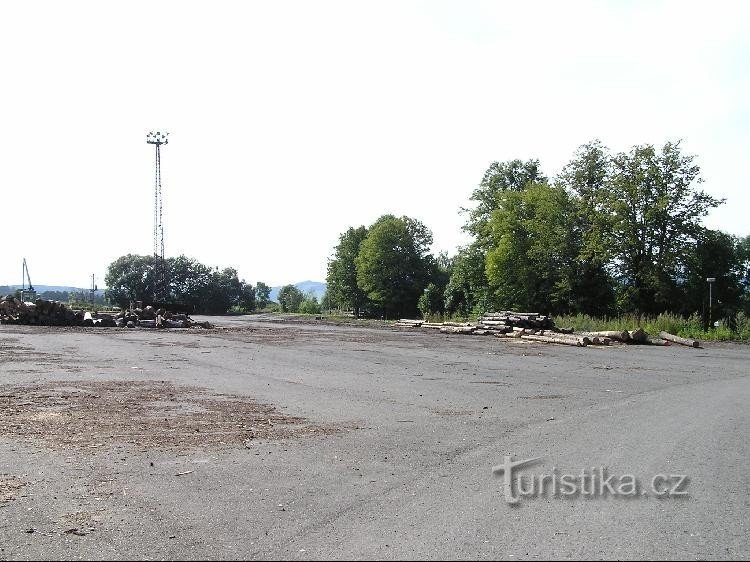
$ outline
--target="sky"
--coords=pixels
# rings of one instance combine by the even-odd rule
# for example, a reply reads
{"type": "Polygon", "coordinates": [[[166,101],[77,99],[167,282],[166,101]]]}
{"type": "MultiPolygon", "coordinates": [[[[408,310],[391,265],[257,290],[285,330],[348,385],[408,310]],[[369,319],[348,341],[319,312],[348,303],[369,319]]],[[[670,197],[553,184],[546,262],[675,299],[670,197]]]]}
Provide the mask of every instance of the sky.
{"type": "Polygon", "coordinates": [[[747,217],[750,201],[746,169],[750,132],[750,2],[621,2],[343,1],[206,2],[131,1],[127,2],[4,2],[0,26],[0,184],[5,195],[2,214],[3,258],[0,262],[0,284],[21,284],[21,260],[26,257],[33,284],[89,287],[93,273],[102,288],[108,264],[121,255],[152,253],[154,154],[145,137],[150,130],[169,131],[169,142],[162,151],[165,244],[167,256],[185,254],[210,266],[235,267],[244,280],[274,285],[325,278],[326,265],[340,234],[350,226],[368,225],[384,213],[417,217],[434,232],[434,251],[450,252],[468,242],[460,213],[491,161],[538,158],[547,176],[555,176],[581,145],[597,137],[613,151],[681,139],[684,152],[697,155],[706,191],[728,201],[706,218],[706,225],[743,236],[750,234],[747,217]]]}

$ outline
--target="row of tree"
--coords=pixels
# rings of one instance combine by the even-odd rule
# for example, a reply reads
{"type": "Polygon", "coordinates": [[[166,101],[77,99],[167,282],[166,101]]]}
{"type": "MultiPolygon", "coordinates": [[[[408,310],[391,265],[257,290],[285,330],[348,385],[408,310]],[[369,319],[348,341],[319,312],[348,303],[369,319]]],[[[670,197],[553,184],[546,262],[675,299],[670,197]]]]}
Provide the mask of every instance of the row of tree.
{"type": "Polygon", "coordinates": [[[680,314],[704,313],[708,296],[707,277],[715,277],[715,316],[732,316],[741,310],[750,311],[750,237],[740,238],[702,226],[703,216],[723,202],[700,189],[701,177],[694,156],[683,154],[678,143],[670,142],[658,149],[651,145],[634,146],[630,151],[613,154],[597,140],[581,147],[556,178],[545,177],[538,160],[493,162],[472,194],[464,228],[474,241],[451,258],[429,255],[432,233],[416,219],[386,215],[369,227],[351,228],[342,234],[328,265],[328,291],[323,304],[330,308],[348,308],[389,317],[417,312],[470,315],[492,309],[529,309],[555,314],[575,313],[608,316],[624,313],[653,314],[668,311],[680,314]]]}
{"type": "MultiPolygon", "coordinates": [[[[247,312],[264,308],[269,304],[271,288],[260,281],[254,286],[238,278],[237,270],[230,268],[221,269],[208,267],[194,259],[183,256],[166,259],[168,290],[167,302],[172,302],[192,308],[196,313],[219,314],[226,312],[234,307],[247,312]]],[[[151,302],[155,292],[156,282],[153,256],[146,256],[129,254],[119,258],[109,265],[105,280],[107,286],[106,297],[112,303],[126,308],[133,301],[151,302]]]]}

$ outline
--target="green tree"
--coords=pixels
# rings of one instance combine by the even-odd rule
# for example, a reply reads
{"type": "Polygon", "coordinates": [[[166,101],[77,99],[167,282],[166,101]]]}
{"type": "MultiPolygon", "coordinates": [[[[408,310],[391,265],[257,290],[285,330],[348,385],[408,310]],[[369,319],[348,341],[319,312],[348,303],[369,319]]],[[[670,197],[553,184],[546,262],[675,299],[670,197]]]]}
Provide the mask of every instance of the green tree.
{"type": "Polygon", "coordinates": [[[732,317],[742,309],[745,291],[743,281],[747,271],[744,264],[742,241],[724,232],[705,229],[698,235],[695,246],[691,247],[687,257],[681,298],[677,302],[680,313],[687,315],[699,312],[708,323],[708,285],[705,278],[715,277],[713,311],[714,319],[732,317]]]}
{"type": "Polygon", "coordinates": [[[350,228],[340,236],[339,242],[334,251],[334,256],[329,260],[326,280],[327,284],[327,295],[330,303],[339,308],[352,308],[357,316],[367,302],[367,297],[362,289],[358,286],[357,281],[356,259],[359,253],[361,244],[366,237],[368,232],[366,227],[361,226],[357,228],[350,228]]]}
{"type": "Polygon", "coordinates": [[[742,286],[742,290],[741,304],[742,310],[746,316],[750,317],[750,235],[738,240],[737,247],[737,255],[739,263],[740,277],[740,281],[742,286]]]}
{"type": "Polygon", "coordinates": [[[530,184],[522,191],[507,191],[500,196],[500,203],[490,220],[492,247],[487,254],[486,271],[495,300],[500,307],[558,313],[571,311],[573,285],[571,281],[572,267],[578,253],[573,227],[576,208],[574,201],[565,189],[544,184],[530,184]]]}
{"type": "Polygon", "coordinates": [[[256,283],[256,304],[257,308],[261,310],[266,308],[270,302],[271,287],[260,281],[256,283]]]}
{"type": "Polygon", "coordinates": [[[420,221],[407,217],[398,218],[392,215],[383,215],[368,230],[366,238],[362,241],[356,261],[357,283],[359,287],[376,306],[380,307],[386,317],[414,315],[417,310],[417,302],[428,282],[433,263],[429,250],[432,243],[432,234],[420,221]]]}
{"type": "MultiPolygon", "coordinates": [[[[238,279],[236,270],[232,268],[212,269],[193,259],[182,256],[167,259],[167,270],[169,282],[169,293],[167,302],[190,306],[197,312],[216,314],[224,313],[231,307],[240,303],[242,299],[250,296],[243,282],[238,279]]],[[[149,302],[153,294],[153,257],[132,255],[121,256],[110,265],[104,280],[108,287],[106,294],[109,301],[123,307],[127,307],[131,301],[139,300],[149,302]]]]}
{"type": "Polygon", "coordinates": [[[696,188],[701,183],[699,167],[693,163],[694,156],[681,154],[679,143],[667,142],[659,152],[651,145],[636,146],[613,157],[611,178],[603,184],[599,193],[602,209],[612,219],[612,233],[609,246],[612,260],[618,270],[623,289],[620,302],[626,309],[642,313],[655,313],[668,309],[676,297],[676,281],[679,270],[684,265],[689,248],[693,245],[701,229],[700,221],[710,210],[723,202],[696,188]]]}
{"type": "Polygon", "coordinates": [[[336,302],[331,299],[330,291],[326,290],[321,300],[320,306],[322,310],[326,311],[330,311],[338,306],[336,302]]]}
{"type": "Polygon", "coordinates": [[[556,180],[556,185],[564,187],[575,196],[573,200],[577,206],[572,226],[575,239],[574,243],[579,250],[576,259],[570,263],[572,270],[568,278],[569,307],[571,311],[598,316],[606,316],[616,313],[615,285],[612,270],[610,247],[613,229],[612,221],[601,196],[612,174],[612,159],[606,147],[598,139],[579,147],[572,161],[563,170],[556,180]]]}
{"type": "Polygon", "coordinates": [[[418,301],[418,307],[423,317],[426,318],[430,315],[444,313],[444,304],[443,291],[434,283],[429,283],[420,297],[418,301]]]}
{"type": "Polygon", "coordinates": [[[277,298],[282,312],[290,312],[295,313],[299,312],[300,306],[304,299],[304,295],[296,286],[289,284],[282,287],[279,292],[277,298]]]}
{"type": "Polygon", "coordinates": [[[256,289],[251,284],[247,283],[244,280],[240,282],[241,288],[238,304],[241,309],[246,312],[251,312],[255,310],[257,305],[256,296],[256,289]]]}
{"type": "Polygon", "coordinates": [[[597,139],[579,147],[572,161],[566,165],[555,182],[577,195],[578,211],[577,227],[581,235],[581,258],[589,263],[592,267],[605,266],[610,258],[609,243],[613,229],[613,224],[602,194],[606,192],[606,185],[612,175],[612,159],[607,148],[597,139]]]}
{"type": "Polygon", "coordinates": [[[201,292],[199,311],[210,314],[221,314],[225,313],[233,306],[238,304],[241,298],[242,292],[242,285],[234,268],[226,268],[220,271],[217,266],[211,273],[210,281],[207,287],[201,292]]]}
{"type": "Polygon", "coordinates": [[[118,258],[109,265],[105,278],[106,289],[106,297],[109,302],[124,308],[128,306],[131,301],[148,301],[152,298],[154,291],[154,260],[153,256],[144,256],[128,254],[118,258]]]}
{"type": "Polygon", "coordinates": [[[168,259],[170,295],[170,300],[191,307],[197,311],[203,311],[205,298],[213,281],[211,268],[202,264],[194,259],[183,255],[168,259]]]}
{"type": "Polygon", "coordinates": [[[528,185],[532,183],[543,183],[548,180],[543,174],[538,160],[532,160],[524,161],[518,159],[505,162],[492,162],[485,172],[479,187],[474,190],[470,199],[475,203],[475,207],[468,211],[468,219],[464,229],[473,235],[482,247],[491,235],[488,226],[494,211],[498,208],[503,194],[509,191],[521,191],[528,185]]]}
{"type": "Polygon", "coordinates": [[[449,280],[444,291],[445,308],[447,312],[460,314],[466,318],[471,313],[480,314],[491,309],[490,303],[489,284],[486,274],[486,253],[476,244],[472,244],[460,250],[453,261],[449,280]]]}
{"type": "Polygon", "coordinates": [[[305,314],[321,314],[321,307],[314,293],[311,292],[306,294],[302,302],[299,307],[299,312],[305,314]]]}

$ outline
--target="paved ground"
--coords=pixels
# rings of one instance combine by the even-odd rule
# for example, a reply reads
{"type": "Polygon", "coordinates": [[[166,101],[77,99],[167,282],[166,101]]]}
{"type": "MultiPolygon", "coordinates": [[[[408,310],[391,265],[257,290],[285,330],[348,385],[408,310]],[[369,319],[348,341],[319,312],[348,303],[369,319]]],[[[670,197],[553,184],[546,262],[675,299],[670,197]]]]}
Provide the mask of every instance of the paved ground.
{"type": "Polygon", "coordinates": [[[475,337],[357,327],[279,323],[233,318],[214,320],[228,329],[200,331],[87,330],[1,326],[0,336],[0,558],[359,558],[601,558],[738,559],[750,556],[750,478],[748,474],[750,415],[749,347],[711,344],[702,349],[645,347],[575,348],[475,337]],[[582,469],[607,465],[610,474],[638,476],[645,494],[635,497],[523,497],[516,506],[505,502],[503,480],[491,472],[509,454],[515,459],[543,458],[521,474],[579,474],[582,469]],[[650,491],[651,477],[659,473],[688,475],[687,497],[659,499],[650,491]]]}

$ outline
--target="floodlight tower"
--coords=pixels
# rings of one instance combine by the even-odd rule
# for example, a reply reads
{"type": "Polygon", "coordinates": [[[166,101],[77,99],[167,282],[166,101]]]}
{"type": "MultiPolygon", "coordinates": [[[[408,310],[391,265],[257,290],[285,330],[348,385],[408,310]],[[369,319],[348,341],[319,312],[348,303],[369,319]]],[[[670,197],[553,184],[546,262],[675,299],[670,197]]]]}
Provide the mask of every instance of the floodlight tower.
{"type": "Polygon", "coordinates": [[[166,298],[167,294],[166,265],[165,259],[163,215],[160,146],[168,144],[168,132],[153,131],[147,134],[147,143],[155,146],[155,173],[154,196],[154,214],[153,243],[155,284],[154,289],[154,301],[163,302],[166,298]]]}

